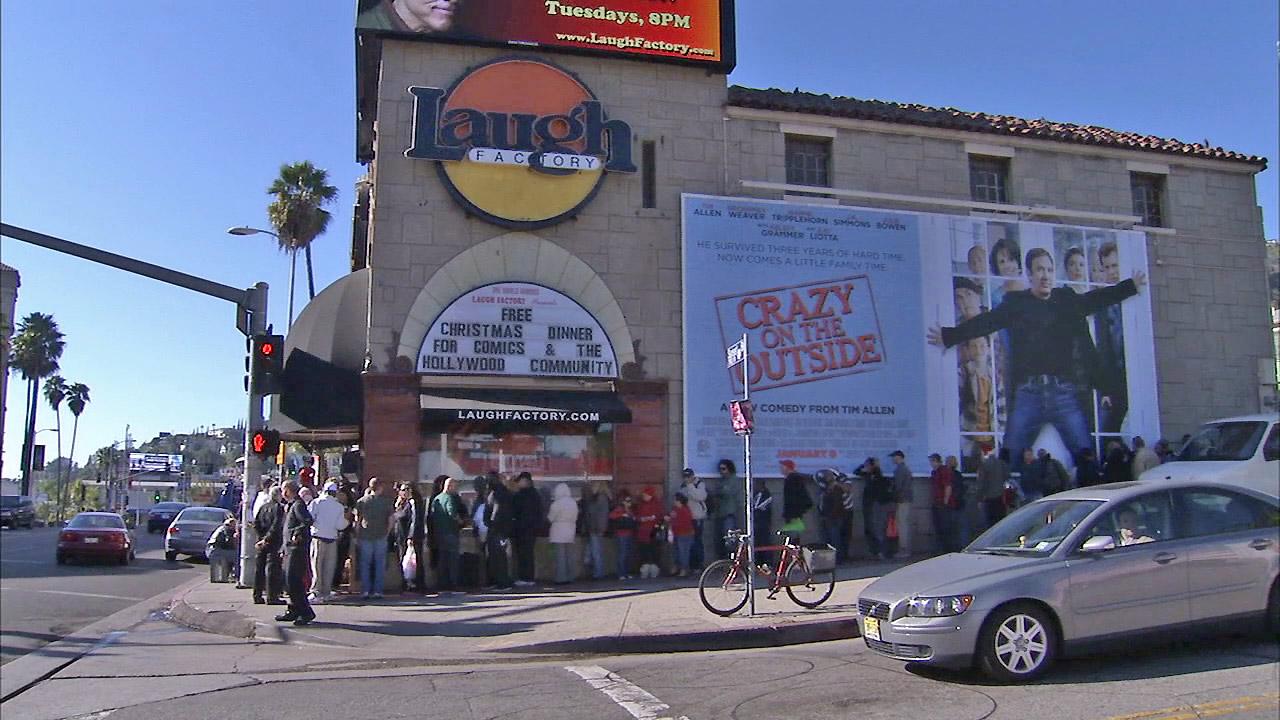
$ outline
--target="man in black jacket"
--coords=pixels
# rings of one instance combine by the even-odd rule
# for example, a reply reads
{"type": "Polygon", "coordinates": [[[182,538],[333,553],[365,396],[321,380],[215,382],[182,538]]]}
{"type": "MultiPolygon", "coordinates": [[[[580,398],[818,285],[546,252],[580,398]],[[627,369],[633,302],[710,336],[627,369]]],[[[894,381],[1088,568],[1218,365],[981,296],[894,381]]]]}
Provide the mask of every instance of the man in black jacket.
{"type": "Polygon", "coordinates": [[[283,508],[280,502],[281,494],[279,486],[272,486],[269,491],[269,500],[260,507],[253,521],[255,531],[259,539],[256,544],[256,563],[253,586],[253,600],[255,604],[284,604],[280,597],[283,588],[281,559],[280,555],[283,543],[283,508]]]}
{"type": "Polygon", "coordinates": [[[488,580],[492,588],[506,590],[512,587],[507,556],[507,547],[513,524],[512,495],[496,472],[488,474],[488,493],[485,500],[484,519],[487,529],[485,544],[488,580]]]}
{"type": "Polygon", "coordinates": [[[535,573],[534,552],[537,538],[543,526],[545,518],[541,496],[533,486],[532,475],[527,472],[521,472],[516,478],[517,490],[513,499],[513,540],[516,559],[516,586],[534,586],[535,573]]]}
{"type": "Polygon", "coordinates": [[[308,625],[316,616],[308,601],[306,577],[310,564],[311,528],[313,519],[305,504],[299,497],[299,484],[292,479],[283,484],[283,495],[287,508],[284,514],[285,579],[289,597],[289,604],[285,613],[274,617],[279,622],[291,622],[299,626],[308,625]]]}
{"type": "Polygon", "coordinates": [[[1136,294],[1146,283],[1145,273],[1139,271],[1129,280],[1081,294],[1069,288],[1055,287],[1054,256],[1043,248],[1033,248],[1027,253],[1025,266],[1031,289],[1007,293],[999,305],[953,327],[932,326],[926,335],[929,343],[950,348],[964,341],[1007,329],[1009,340],[1009,384],[1012,394],[1004,445],[1016,457],[1033,443],[1045,424],[1054,425],[1066,447],[1073,450],[1093,445],[1088,422],[1080,401],[1081,392],[1093,387],[1105,393],[1112,387],[1102,368],[1085,319],[1136,294]]]}

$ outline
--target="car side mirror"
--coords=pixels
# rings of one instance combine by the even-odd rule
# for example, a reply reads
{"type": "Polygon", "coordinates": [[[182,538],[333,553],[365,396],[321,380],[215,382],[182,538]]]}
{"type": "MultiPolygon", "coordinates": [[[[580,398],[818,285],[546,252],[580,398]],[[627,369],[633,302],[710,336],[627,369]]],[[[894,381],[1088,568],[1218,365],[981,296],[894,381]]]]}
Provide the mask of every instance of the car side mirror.
{"type": "Polygon", "coordinates": [[[1081,547],[1080,552],[1086,554],[1099,554],[1111,550],[1115,548],[1115,541],[1111,536],[1105,535],[1090,537],[1081,547]]]}

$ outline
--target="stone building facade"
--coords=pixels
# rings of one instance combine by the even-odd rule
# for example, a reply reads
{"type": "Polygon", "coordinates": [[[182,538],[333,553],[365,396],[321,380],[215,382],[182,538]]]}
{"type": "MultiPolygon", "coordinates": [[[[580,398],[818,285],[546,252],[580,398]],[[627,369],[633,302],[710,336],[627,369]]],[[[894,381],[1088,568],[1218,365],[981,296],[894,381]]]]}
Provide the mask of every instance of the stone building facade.
{"type": "Polygon", "coordinates": [[[606,329],[622,369],[610,386],[631,409],[632,421],[614,428],[612,475],[622,485],[657,484],[678,476],[683,464],[681,258],[681,196],[684,192],[1033,219],[1099,227],[1147,230],[1162,431],[1173,438],[1209,418],[1258,409],[1257,368],[1273,361],[1261,218],[1253,178],[1267,160],[1224,150],[1096,128],[897,104],[728,86],[726,75],[678,65],[365,37],[358,48],[358,157],[370,167],[369,192],[361,194],[352,254],[353,269],[370,268],[363,433],[364,475],[432,476],[420,459],[425,445],[420,396],[428,386],[572,389],[570,380],[425,377],[414,372],[415,357],[432,320],[455,299],[490,282],[523,282],[549,287],[580,303],[606,329]],[[629,123],[638,173],[609,173],[597,193],[568,219],[539,228],[514,230],[485,220],[461,206],[442,181],[435,162],[405,157],[414,140],[414,86],[448,88],[473,68],[506,56],[550,62],[582,80],[613,118],[629,123]],[[815,139],[829,149],[827,181],[818,187],[788,183],[788,138],[815,139]],[[997,204],[973,199],[973,158],[994,158],[1005,170],[1006,195],[997,204]],[[1134,175],[1155,183],[1160,227],[1145,227],[1135,214],[1134,175]]]}

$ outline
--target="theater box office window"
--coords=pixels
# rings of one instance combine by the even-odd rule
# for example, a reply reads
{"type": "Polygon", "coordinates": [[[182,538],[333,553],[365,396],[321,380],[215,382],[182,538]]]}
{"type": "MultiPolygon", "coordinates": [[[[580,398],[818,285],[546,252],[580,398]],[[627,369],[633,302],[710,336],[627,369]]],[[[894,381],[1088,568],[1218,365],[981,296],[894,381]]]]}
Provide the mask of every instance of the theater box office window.
{"type": "Polygon", "coordinates": [[[539,482],[577,482],[614,477],[613,429],[616,423],[631,421],[631,412],[615,393],[614,382],[620,373],[612,341],[595,317],[574,300],[551,288],[528,282],[499,282],[478,287],[456,298],[431,322],[415,361],[422,381],[421,404],[423,434],[419,476],[446,474],[465,479],[493,470],[510,474],[528,471],[539,482]]]}

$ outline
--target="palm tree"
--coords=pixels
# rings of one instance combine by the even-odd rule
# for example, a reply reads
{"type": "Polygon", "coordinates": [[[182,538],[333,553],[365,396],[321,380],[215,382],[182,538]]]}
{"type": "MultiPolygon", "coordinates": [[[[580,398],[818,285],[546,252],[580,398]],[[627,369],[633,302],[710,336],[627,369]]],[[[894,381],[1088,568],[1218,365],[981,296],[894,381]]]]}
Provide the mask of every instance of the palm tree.
{"type": "Polygon", "coordinates": [[[117,501],[115,497],[115,478],[120,452],[114,444],[100,448],[93,453],[89,461],[96,469],[95,473],[98,479],[106,481],[107,491],[107,508],[115,509],[117,501]]]}
{"type": "Polygon", "coordinates": [[[26,316],[19,325],[12,343],[11,367],[28,382],[25,431],[22,458],[22,494],[31,495],[31,470],[37,412],[39,403],[39,382],[58,371],[60,358],[65,346],[64,337],[52,316],[36,312],[26,316]]]}
{"type": "Polygon", "coordinates": [[[89,394],[90,388],[86,385],[78,382],[69,384],[66,388],[66,401],[69,409],[73,414],[73,433],[69,455],[73,460],[78,430],[78,420],[90,399],[89,394]]]}
{"type": "Polygon", "coordinates": [[[322,207],[336,200],[338,189],[327,184],[327,171],[317,168],[310,161],[281,165],[279,176],[266,191],[275,198],[268,208],[269,219],[276,231],[280,249],[291,254],[291,263],[289,315],[292,320],[293,285],[296,268],[296,254],[299,249],[304,250],[310,299],[316,295],[311,255],[311,242],[326,230],[331,215],[322,207]]]}
{"type": "Polygon", "coordinates": [[[62,468],[60,408],[67,395],[67,385],[64,379],[59,375],[53,375],[44,381],[44,397],[55,412],[56,420],[57,450],[59,462],[55,469],[56,504],[58,509],[57,520],[62,521],[63,493],[62,468]]]}

